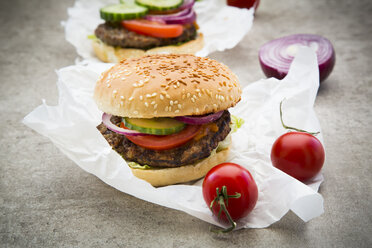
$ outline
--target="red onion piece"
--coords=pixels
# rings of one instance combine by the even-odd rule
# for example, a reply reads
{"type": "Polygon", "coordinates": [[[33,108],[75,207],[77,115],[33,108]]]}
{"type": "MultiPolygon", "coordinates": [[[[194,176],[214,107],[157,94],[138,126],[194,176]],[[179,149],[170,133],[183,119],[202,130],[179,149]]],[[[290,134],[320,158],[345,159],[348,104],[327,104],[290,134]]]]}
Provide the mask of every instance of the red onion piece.
{"type": "Polygon", "coordinates": [[[330,41],[322,36],[310,34],[295,34],[270,41],[262,46],[259,51],[259,60],[264,74],[268,77],[274,77],[280,79],[284,78],[287,74],[290,66],[300,46],[307,46],[311,48],[316,52],[318,61],[319,69],[320,82],[324,81],[331,73],[335,64],[335,54],[334,49],[330,41]]]}
{"type": "Polygon", "coordinates": [[[183,3],[179,8],[181,10],[187,9],[191,9],[193,6],[195,2],[195,0],[184,0],[183,3]]]}
{"type": "Polygon", "coordinates": [[[103,113],[102,117],[102,121],[105,126],[110,130],[116,133],[128,136],[143,136],[150,135],[133,130],[121,128],[112,123],[111,120],[112,115],[111,114],[103,113]]]}
{"type": "Polygon", "coordinates": [[[220,118],[222,115],[224,111],[220,111],[218,112],[204,116],[183,116],[175,117],[176,120],[183,122],[187,124],[198,125],[207,123],[212,122],[220,118]]]}
{"type": "Polygon", "coordinates": [[[154,21],[169,24],[182,24],[182,25],[191,23],[195,21],[196,19],[196,13],[191,9],[185,9],[181,11],[174,14],[164,15],[148,15],[144,18],[150,21],[154,21]]]}

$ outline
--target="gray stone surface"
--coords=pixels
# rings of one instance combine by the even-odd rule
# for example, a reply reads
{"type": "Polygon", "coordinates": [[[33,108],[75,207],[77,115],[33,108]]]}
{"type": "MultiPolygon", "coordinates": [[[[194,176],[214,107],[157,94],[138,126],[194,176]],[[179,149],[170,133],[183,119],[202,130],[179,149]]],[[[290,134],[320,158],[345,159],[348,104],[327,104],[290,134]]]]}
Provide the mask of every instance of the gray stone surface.
{"type": "Polygon", "coordinates": [[[240,230],[228,235],[216,236],[208,231],[209,225],[184,213],[158,206],[119,192],[82,170],[66,157],[46,138],[39,135],[21,124],[22,118],[40,104],[43,97],[50,104],[57,103],[56,75],[54,70],[74,63],[76,53],[73,47],[64,40],[64,32],[59,23],[67,18],[66,8],[73,5],[73,0],[61,1],[14,0],[10,1],[0,1],[0,128],[0,247],[372,247],[372,201],[371,197],[372,123],[371,109],[372,105],[372,0],[290,0],[284,1],[262,0],[252,30],[238,46],[223,53],[215,53],[210,56],[230,66],[240,77],[242,84],[246,85],[263,77],[257,58],[258,48],[268,40],[292,33],[313,33],[326,36],[333,42],[337,55],[336,67],[330,77],[321,85],[315,108],[321,123],[326,147],[325,180],[320,189],[325,201],[325,214],[307,223],[290,213],[269,228],[240,230]]]}

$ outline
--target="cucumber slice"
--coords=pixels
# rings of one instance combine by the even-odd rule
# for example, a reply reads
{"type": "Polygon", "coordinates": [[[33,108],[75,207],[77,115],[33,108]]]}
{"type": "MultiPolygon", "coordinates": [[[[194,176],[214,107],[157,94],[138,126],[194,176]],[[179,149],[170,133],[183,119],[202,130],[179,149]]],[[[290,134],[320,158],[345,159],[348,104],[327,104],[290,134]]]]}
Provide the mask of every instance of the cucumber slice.
{"type": "Polygon", "coordinates": [[[184,0],[135,0],[136,3],[143,6],[147,7],[150,10],[164,11],[167,10],[175,9],[182,5],[183,1],[184,0]]]}
{"type": "Polygon", "coordinates": [[[106,21],[119,21],[133,19],[140,18],[146,15],[146,14],[148,10],[146,7],[141,6],[134,3],[123,3],[119,4],[109,5],[100,9],[100,17],[106,21]]]}
{"type": "Polygon", "coordinates": [[[123,119],[124,125],[130,129],[139,131],[140,132],[149,134],[160,135],[167,135],[181,131],[181,130],[187,125],[182,122],[176,120],[172,118],[163,117],[147,119],[141,118],[132,118],[124,117],[123,119]]]}

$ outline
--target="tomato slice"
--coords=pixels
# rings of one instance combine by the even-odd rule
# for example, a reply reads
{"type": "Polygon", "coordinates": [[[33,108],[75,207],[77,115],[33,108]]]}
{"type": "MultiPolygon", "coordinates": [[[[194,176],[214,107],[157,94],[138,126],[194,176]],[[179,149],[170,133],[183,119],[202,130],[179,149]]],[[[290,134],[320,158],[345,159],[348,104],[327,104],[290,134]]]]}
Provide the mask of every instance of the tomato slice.
{"type": "MultiPolygon", "coordinates": [[[[174,148],[182,145],[189,141],[196,136],[199,132],[202,126],[200,125],[187,125],[183,130],[177,133],[172,134],[168,135],[158,135],[136,136],[125,136],[136,145],[149,149],[156,150],[164,150],[174,148]]],[[[122,122],[120,127],[126,128],[122,122]]]]}
{"type": "Polygon", "coordinates": [[[183,26],[178,24],[166,24],[141,19],[139,20],[132,20],[122,21],[122,25],[127,29],[134,32],[145,35],[161,38],[172,38],[180,36],[183,32],[183,26]]]}

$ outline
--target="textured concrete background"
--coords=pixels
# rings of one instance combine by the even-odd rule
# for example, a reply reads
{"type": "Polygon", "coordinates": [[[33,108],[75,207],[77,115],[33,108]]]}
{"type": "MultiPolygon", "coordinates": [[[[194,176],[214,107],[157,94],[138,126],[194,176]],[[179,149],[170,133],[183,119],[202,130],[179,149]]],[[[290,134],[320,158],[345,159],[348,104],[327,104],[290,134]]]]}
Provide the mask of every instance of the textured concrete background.
{"type": "Polygon", "coordinates": [[[278,222],[265,229],[248,229],[237,231],[229,235],[217,236],[208,231],[209,224],[183,213],[151,204],[119,192],[82,170],[66,157],[49,141],[21,124],[22,118],[40,104],[43,97],[50,104],[57,103],[56,75],[54,70],[74,63],[76,53],[73,47],[64,40],[64,32],[59,23],[67,18],[66,8],[73,6],[73,0],[25,0],[0,1],[0,71],[1,75],[0,96],[0,247],[372,247],[372,201],[371,197],[372,125],[371,109],[372,105],[372,0],[289,0],[285,1],[262,0],[252,30],[238,46],[224,53],[215,53],[210,56],[230,66],[240,77],[242,84],[248,84],[263,77],[257,58],[258,48],[268,40],[292,33],[313,33],[323,35],[333,42],[337,55],[335,70],[321,87],[316,102],[315,109],[322,126],[326,149],[326,163],[323,171],[325,178],[320,190],[325,200],[325,214],[305,224],[295,214],[289,213],[278,222]]]}

